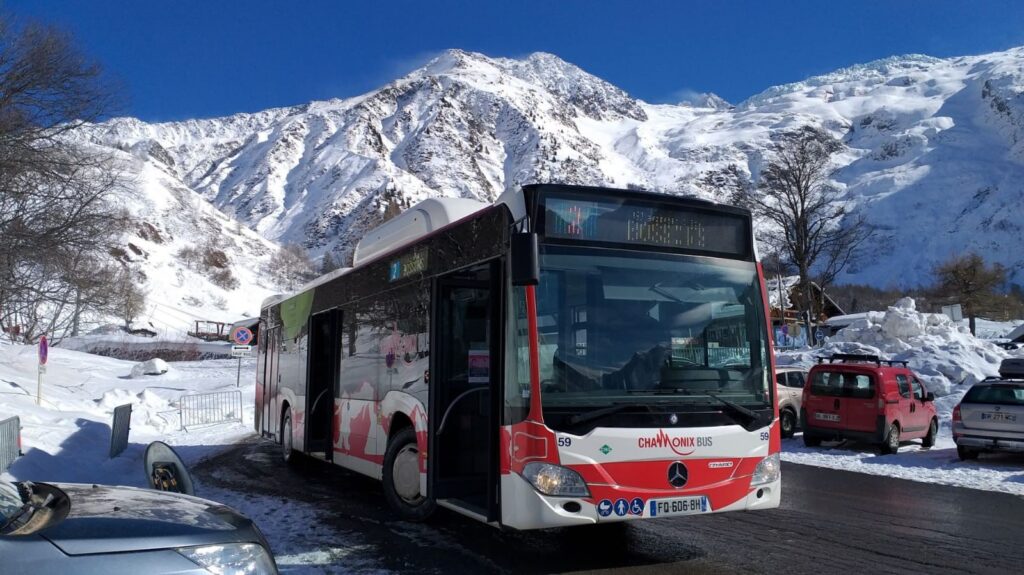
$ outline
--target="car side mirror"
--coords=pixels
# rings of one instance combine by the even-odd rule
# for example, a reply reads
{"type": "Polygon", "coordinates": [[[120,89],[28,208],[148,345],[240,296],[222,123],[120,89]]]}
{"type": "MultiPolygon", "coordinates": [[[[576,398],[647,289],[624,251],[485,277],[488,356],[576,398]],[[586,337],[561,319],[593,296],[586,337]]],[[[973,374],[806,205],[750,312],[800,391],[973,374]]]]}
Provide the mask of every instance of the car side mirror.
{"type": "Polygon", "coordinates": [[[924,401],[929,402],[933,402],[935,399],[934,393],[930,392],[927,392],[924,397],[924,401]]]}

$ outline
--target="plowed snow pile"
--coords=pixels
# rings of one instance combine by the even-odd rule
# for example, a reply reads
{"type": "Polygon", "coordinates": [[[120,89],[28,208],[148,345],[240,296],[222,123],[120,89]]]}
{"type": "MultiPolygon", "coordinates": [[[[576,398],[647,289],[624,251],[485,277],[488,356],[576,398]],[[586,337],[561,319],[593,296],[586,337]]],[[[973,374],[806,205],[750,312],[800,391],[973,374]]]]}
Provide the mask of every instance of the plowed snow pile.
{"type": "Polygon", "coordinates": [[[956,325],[943,315],[917,312],[913,298],[903,298],[885,312],[872,312],[839,332],[818,349],[779,353],[776,364],[809,368],[821,357],[827,357],[834,353],[857,353],[877,355],[886,359],[904,360],[937,397],[935,404],[940,424],[939,434],[935,447],[928,449],[922,448],[918,439],[904,443],[897,454],[881,456],[874,445],[845,442],[837,444],[826,442],[822,448],[806,448],[799,433],[795,439],[783,440],[783,461],[937,483],[1024,495],[1024,484],[1020,480],[1024,457],[1004,454],[982,455],[978,461],[962,462],[957,457],[950,427],[951,413],[969,387],[988,376],[998,375],[999,364],[1007,357],[1024,356],[1024,352],[1007,352],[989,342],[972,336],[966,327],[956,325]]]}
{"type": "Polygon", "coordinates": [[[944,315],[918,312],[913,298],[903,298],[885,312],[869,312],[866,318],[859,319],[830,338],[822,348],[809,351],[781,353],[778,357],[780,365],[800,365],[808,368],[816,362],[818,357],[827,357],[834,353],[864,353],[895,360],[905,360],[929,390],[939,397],[963,390],[986,377],[997,375],[1000,362],[1008,356],[1007,352],[989,342],[972,336],[967,327],[958,326],[944,315]]]}

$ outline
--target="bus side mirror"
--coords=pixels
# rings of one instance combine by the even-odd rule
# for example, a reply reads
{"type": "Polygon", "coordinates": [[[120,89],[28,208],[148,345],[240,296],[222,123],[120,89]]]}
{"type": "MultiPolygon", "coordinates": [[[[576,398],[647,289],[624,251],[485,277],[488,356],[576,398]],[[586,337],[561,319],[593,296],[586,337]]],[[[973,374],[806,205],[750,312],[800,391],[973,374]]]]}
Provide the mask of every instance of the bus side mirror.
{"type": "Polygon", "coordinates": [[[515,286],[537,285],[539,281],[539,274],[538,237],[536,233],[517,233],[511,235],[510,251],[511,265],[511,283],[515,286]]]}

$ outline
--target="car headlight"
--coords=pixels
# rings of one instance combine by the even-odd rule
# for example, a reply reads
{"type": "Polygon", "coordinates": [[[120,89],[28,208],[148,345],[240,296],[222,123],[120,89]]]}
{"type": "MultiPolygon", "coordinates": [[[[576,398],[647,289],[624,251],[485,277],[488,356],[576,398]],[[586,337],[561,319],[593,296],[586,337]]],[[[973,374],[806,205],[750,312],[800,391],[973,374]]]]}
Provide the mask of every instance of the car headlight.
{"type": "Polygon", "coordinates": [[[773,482],[778,480],[781,476],[781,466],[780,455],[776,453],[761,460],[757,465],[752,476],[751,485],[759,485],[773,482]]]}
{"type": "Polygon", "coordinates": [[[251,543],[231,544],[178,548],[177,552],[208,571],[216,575],[276,575],[278,572],[271,557],[262,545],[251,543]]]}
{"type": "Polygon", "coordinates": [[[546,495],[574,497],[589,497],[590,493],[582,477],[576,471],[557,465],[537,462],[527,463],[524,468],[522,474],[538,491],[546,495]]]}

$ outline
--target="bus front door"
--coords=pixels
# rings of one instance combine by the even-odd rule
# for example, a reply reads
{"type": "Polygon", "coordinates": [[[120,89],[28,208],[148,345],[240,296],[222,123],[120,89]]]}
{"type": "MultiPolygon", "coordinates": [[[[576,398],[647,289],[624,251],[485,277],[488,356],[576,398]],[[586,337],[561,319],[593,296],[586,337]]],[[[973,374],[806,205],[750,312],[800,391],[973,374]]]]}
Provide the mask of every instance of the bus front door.
{"type": "Polygon", "coordinates": [[[341,310],[333,309],[312,315],[310,323],[310,341],[308,349],[306,402],[304,427],[305,431],[304,446],[307,453],[315,458],[333,460],[333,446],[332,431],[335,399],[339,373],[341,340],[340,336],[341,320],[341,310]]]}
{"type": "Polygon", "coordinates": [[[428,463],[430,491],[439,504],[484,521],[496,521],[498,517],[497,485],[498,477],[498,405],[500,377],[500,285],[497,280],[501,268],[493,262],[455,273],[438,280],[436,287],[434,334],[430,388],[429,440],[428,463]]]}

